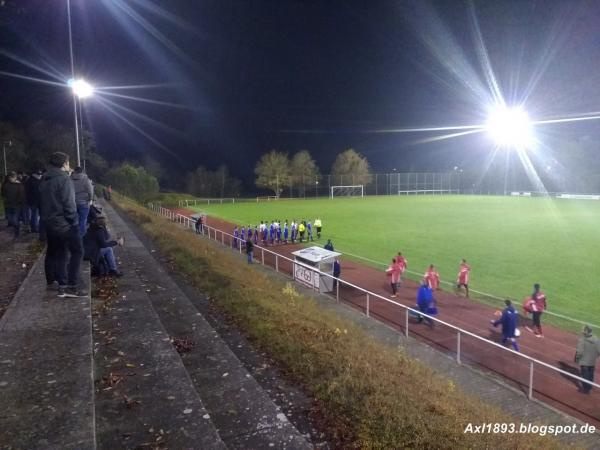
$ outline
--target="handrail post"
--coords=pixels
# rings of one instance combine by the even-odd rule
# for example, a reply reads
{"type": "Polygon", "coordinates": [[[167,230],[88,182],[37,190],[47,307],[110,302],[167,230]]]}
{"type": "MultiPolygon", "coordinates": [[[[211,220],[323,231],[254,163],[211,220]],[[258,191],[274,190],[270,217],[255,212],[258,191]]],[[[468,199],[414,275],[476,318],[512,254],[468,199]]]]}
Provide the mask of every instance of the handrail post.
{"type": "Polygon", "coordinates": [[[339,294],[340,280],[337,280],[336,285],[336,301],[340,302],[339,301],[339,294]]]}
{"type": "Polygon", "coordinates": [[[275,255],[275,268],[276,272],[279,272],[278,267],[278,256],[280,255],[276,254],[275,255]]]}
{"type": "Polygon", "coordinates": [[[262,265],[264,265],[265,264],[264,259],[264,248],[261,248],[261,253],[262,265]]]}
{"type": "Polygon", "coordinates": [[[222,230],[222,237],[221,241],[222,245],[226,245],[224,243],[224,233],[222,230]]]}
{"type": "Polygon", "coordinates": [[[366,300],[366,316],[369,317],[370,317],[369,308],[370,310],[370,297],[368,292],[367,291],[366,300]]]}
{"type": "Polygon", "coordinates": [[[407,307],[405,310],[405,335],[407,339],[409,336],[409,310],[407,307]]]}
{"type": "Polygon", "coordinates": [[[457,363],[460,364],[461,364],[461,334],[459,330],[457,333],[457,357],[456,355],[457,363]]]}
{"type": "Polygon", "coordinates": [[[529,380],[528,393],[528,399],[532,401],[533,395],[533,378],[534,364],[533,360],[530,360],[529,380]]]}

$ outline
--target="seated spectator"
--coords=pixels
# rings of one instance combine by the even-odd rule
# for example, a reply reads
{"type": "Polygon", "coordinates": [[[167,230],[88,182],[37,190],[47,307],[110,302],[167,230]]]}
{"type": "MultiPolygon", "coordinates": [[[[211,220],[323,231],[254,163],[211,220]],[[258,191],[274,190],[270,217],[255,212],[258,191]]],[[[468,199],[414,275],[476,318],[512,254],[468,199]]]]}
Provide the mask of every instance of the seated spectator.
{"type": "Polygon", "coordinates": [[[123,246],[123,239],[111,240],[109,232],[106,225],[106,219],[102,216],[98,216],[95,221],[90,223],[87,232],[84,237],[85,258],[91,262],[92,266],[92,273],[96,275],[102,275],[106,274],[110,276],[120,277],[124,274],[118,270],[114,254],[113,247],[118,245],[123,246]],[[108,267],[108,271],[104,270],[103,263],[108,267]]]}
{"type": "Polygon", "coordinates": [[[334,251],[334,247],[331,241],[331,239],[328,239],[327,243],[325,244],[324,249],[326,249],[330,251],[334,251]]]}

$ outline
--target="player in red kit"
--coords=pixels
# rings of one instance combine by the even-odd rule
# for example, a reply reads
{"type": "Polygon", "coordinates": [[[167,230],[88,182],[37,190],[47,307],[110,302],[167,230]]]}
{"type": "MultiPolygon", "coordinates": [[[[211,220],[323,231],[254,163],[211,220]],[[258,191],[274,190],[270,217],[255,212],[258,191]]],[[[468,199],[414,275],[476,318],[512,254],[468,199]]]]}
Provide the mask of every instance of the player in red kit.
{"type": "Polygon", "coordinates": [[[435,290],[439,289],[440,277],[433,264],[431,264],[424,275],[423,279],[425,283],[427,283],[430,289],[435,290]]]}
{"type": "Polygon", "coordinates": [[[463,258],[459,268],[459,271],[457,279],[457,283],[456,287],[457,291],[462,287],[465,287],[466,297],[469,298],[469,286],[468,288],[469,280],[469,274],[471,269],[466,260],[463,258]]]}
{"type": "Polygon", "coordinates": [[[398,254],[395,259],[400,268],[400,277],[398,283],[398,285],[400,285],[402,281],[402,276],[405,271],[407,267],[407,259],[403,256],[401,252],[398,252],[398,254]]]}
{"type": "Polygon", "coordinates": [[[543,335],[541,323],[541,315],[547,308],[546,296],[540,289],[540,285],[536,283],[534,286],[534,291],[532,295],[526,299],[524,306],[525,311],[532,314],[532,319],[534,328],[533,331],[530,327],[526,327],[527,330],[534,333],[536,337],[543,338],[543,335]]]}

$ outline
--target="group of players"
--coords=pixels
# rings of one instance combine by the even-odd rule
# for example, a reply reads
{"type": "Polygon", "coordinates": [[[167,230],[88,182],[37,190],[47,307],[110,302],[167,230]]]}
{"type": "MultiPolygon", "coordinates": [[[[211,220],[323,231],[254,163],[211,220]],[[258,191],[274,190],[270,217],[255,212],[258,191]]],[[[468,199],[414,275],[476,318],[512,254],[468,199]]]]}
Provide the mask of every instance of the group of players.
{"type": "Polygon", "coordinates": [[[259,226],[255,226],[241,227],[235,226],[233,232],[234,239],[232,245],[237,248],[245,242],[249,240],[256,244],[260,242],[265,246],[270,245],[294,243],[299,242],[299,243],[313,241],[313,230],[316,234],[316,238],[320,240],[322,229],[322,222],[320,218],[316,218],[312,224],[310,220],[305,220],[297,221],[294,218],[289,224],[287,218],[282,224],[280,220],[265,221],[261,221],[259,226]]]}
{"type": "MultiPolygon", "coordinates": [[[[397,297],[397,289],[401,283],[402,277],[407,268],[407,260],[399,251],[398,255],[393,259],[391,264],[386,271],[387,275],[391,277],[390,283],[392,290],[392,298],[397,297]]],[[[459,268],[456,284],[456,292],[464,288],[465,292],[467,299],[469,296],[469,276],[471,268],[465,259],[462,259],[459,268]]],[[[440,277],[434,265],[432,263],[426,271],[422,279],[422,284],[427,285],[429,289],[434,291],[439,289],[440,277]]]]}

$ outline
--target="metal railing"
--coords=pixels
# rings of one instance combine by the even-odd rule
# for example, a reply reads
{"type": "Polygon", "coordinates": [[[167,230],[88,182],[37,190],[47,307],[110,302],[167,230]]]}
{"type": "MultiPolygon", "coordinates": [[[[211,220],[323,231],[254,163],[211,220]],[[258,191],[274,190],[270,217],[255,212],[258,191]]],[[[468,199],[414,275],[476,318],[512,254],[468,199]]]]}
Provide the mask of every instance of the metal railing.
{"type": "MultiPolygon", "coordinates": [[[[264,247],[255,244],[255,249],[260,250],[261,256],[260,260],[262,265],[269,266],[265,261],[265,255],[270,256],[274,262],[273,267],[277,272],[289,275],[294,279],[293,273],[281,272],[281,262],[300,265],[312,271],[314,276],[327,277],[335,281],[335,299],[340,302],[340,286],[344,286],[356,292],[365,299],[364,313],[368,317],[374,317],[380,321],[389,324],[390,320],[377,313],[373,304],[377,301],[404,311],[403,323],[392,322],[405,336],[409,337],[410,317],[419,317],[430,320],[438,326],[442,326],[457,334],[454,349],[456,362],[461,365],[464,359],[471,359],[477,364],[494,371],[518,385],[527,387],[527,398],[531,400],[534,396],[534,373],[537,367],[547,369],[554,375],[559,375],[566,378],[573,383],[586,383],[600,390],[600,384],[589,381],[575,374],[514,350],[464,329],[405,305],[319,270],[313,267],[279,254],[264,247]],[[471,338],[476,342],[500,351],[499,355],[510,355],[522,363],[527,368],[524,381],[520,381],[480,362],[467,356],[464,351],[464,338],[471,338]]],[[[223,231],[203,224],[203,235],[222,244],[233,248],[241,254],[243,245],[241,239],[223,231]]],[[[175,222],[181,223],[187,228],[194,228],[196,221],[186,216],[174,212],[166,208],[152,204],[148,204],[149,209],[162,215],[175,222]]],[[[541,397],[548,397],[555,402],[562,403],[570,409],[600,421],[600,414],[592,415],[579,409],[574,405],[566,400],[552,397],[551,393],[540,391],[549,384],[541,382],[542,387],[537,390],[541,397]]],[[[416,333],[413,329],[414,334],[426,339],[426,335],[416,333]]],[[[357,307],[357,301],[346,300],[357,307]]],[[[446,349],[452,350],[451,346],[442,346],[446,349]]],[[[319,290],[314,285],[312,290],[319,290]]]]}
{"type": "Polygon", "coordinates": [[[178,207],[188,207],[191,205],[197,206],[198,204],[202,205],[203,204],[212,205],[211,204],[235,203],[235,198],[209,198],[203,199],[200,198],[196,199],[190,199],[178,200],[178,207]]]}

